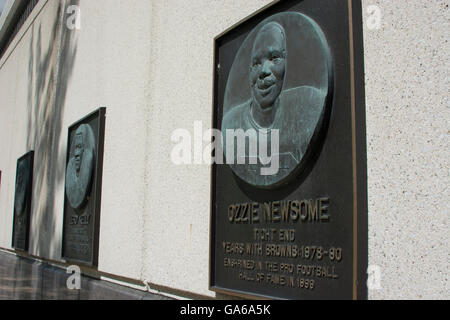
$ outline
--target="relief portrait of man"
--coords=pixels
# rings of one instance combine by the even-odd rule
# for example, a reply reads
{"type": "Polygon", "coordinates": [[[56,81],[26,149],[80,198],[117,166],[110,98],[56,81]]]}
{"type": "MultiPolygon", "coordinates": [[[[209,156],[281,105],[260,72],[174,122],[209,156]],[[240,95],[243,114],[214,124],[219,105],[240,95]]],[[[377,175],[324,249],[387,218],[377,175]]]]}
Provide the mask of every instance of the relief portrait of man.
{"type": "Polygon", "coordinates": [[[226,131],[241,129],[246,132],[250,129],[256,131],[258,135],[247,135],[245,159],[245,166],[237,157],[239,152],[234,152],[235,160],[230,166],[236,176],[252,186],[266,188],[282,185],[305,165],[307,160],[305,156],[316,143],[320,132],[324,127],[328,100],[332,90],[332,70],[331,55],[324,35],[319,26],[311,19],[300,13],[287,12],[272,16],[260,23],[247,37],[237,54],[230,72],[225,93],[223,111],[222,132],[224,140],[224,154],[226,154],[227,142],[226,131]],[[252,143],[258,145],[262,135],[267,141],[267,149],[270,154],[274,129],[279,134],[279,147],[277,151],[279,170],[273,175],[261,175],[259,169],[267,165],[260,160],[251,162],[248,146],[252,143]]]}
{"type": "Polygon", "coordinates": [[[69,160],[66,173],[66,194],[70,207],[76,210],[82,209],[88,200],[91,187],[94,168],[95,152],[95,139],[93,131],[90,125],[84,124],[79,126],[73,136],[70,149],[69,160]]]}
{"type": "Polygon", "coordinates": [[[16,183],[14,208],[17,215],[22,215],[25,211],[27,203],[26,202],[27,192],[29,188],[30,178],[30,164],[27,158],[24,160],[20,161],[18,165],[16,183]]]}

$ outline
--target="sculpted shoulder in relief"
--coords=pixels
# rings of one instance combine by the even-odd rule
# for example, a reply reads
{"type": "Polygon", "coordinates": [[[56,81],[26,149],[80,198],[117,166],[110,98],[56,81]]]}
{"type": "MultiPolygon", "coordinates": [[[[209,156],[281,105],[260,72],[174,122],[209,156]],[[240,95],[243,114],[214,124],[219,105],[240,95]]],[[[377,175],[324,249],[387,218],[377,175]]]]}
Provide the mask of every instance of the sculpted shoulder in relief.
{"type": "Polygon", "coordinates": [[[78,128],[73,136],[70,152],[69,161],[66,173],[66,194],[70,207],[76,210],[81,209],[86,203],[88,199],[87,198],[90,192],[94,166],[95,154],[95,139],[93,131],[90,125],[84,124],[78,128]]]}
{"type": "Polygon", "coordinates": [[[265,20],[252,31],[242,45],[232,66],[226,87],[222,128],[225,156],[227,152],[227,130],[237,130],[241,129],[245,132],[254,131],[256,135],[246,135],[245,166],[242,159],[238,159],[239,155],[238,149],[234,153],[234,162],[230,166],[237,177],[254,186],[264,188],[269,188],[283,184],[291,177],[293,172],[298,170],[305,165],[305,157],[311,145],[315,144],[319,133],[323,128],[328,96],[331,92],[332,74],[331,57],[325,37],[319,27],[314,21],[302,14],[292,12],[275,15],[265,20]],[[258,150],[257,159],[249,152],[249,146],[253,143],[259,147],[261,137],[267,140],[267,150],[271,150],[270,145],[274,142],[272,133],[276,129],[279,135],[279,146],[277,155],[279,159],[279,169],[277,173],[265,176],[260,174],[260,168],[266,167],[258,150]],[[247,84],[243,83],[247,77],[247,84]]]}

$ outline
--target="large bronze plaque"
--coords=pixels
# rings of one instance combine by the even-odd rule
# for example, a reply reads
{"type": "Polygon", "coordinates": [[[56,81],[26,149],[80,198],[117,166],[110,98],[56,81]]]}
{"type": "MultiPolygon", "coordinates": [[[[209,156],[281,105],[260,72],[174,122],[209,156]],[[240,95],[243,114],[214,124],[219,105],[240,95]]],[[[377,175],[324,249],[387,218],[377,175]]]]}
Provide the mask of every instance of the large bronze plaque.
{"type": "Polygon", "coordinates": [[[69,132],[67,155],[67,161],[65,183],[64,225],[62,257],[68,261],[93,266],[98,266],[98,255],[102,175],[105,120],[106,109],[101,108],[70,127],[69,132]]]}
{"type": "Polygon", "coordinates": [[[32,198],[33,168],[34,166],[34,152],[31,151],[19,159],[17,164],[15,190],[14,211],[13,234],[12,247],[18,250],[24,251],[28,251],[29,246],[30,221],[32,198]]]}
{"type": "Polygon", "coordinates": [[[361,2],[348,0],[294,0],[280,2],[267,8],[218,37],[215,43],[214,128],[222,130],[224,164],[213,164],[212,176],[210,286],[213,291],[250,298],[299,299],[366,299],[367,243],[367,186],[364,77],[361,2]],[[246,133],[244,147],[239,149],[239,136],[227,135],[238,130],[246,133]],[[278,164],[275,171],[270,169],[274,165],[266,160],[269,153],[278,164]],[[261,153],[261,142],[266,142],[268,153],[261,153]],[[271,149],[276,141],[278,148],[271,149]]]}

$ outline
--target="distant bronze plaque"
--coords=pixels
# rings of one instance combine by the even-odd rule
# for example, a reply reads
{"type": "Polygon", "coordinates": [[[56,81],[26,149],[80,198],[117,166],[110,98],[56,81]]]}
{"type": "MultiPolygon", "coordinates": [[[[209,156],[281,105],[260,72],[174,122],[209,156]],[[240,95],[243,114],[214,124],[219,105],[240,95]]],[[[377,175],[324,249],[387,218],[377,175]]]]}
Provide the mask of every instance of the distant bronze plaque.
{"type": "Polygon", "coordinates": [[[29,247],[30,220],[32,193],[33,174],[34,156],[34,152],[31,151],[18,160],[17,164],[15,190],[14,211],[13,234],[12,247],[18,250],[24,251],[28,251],[29,247]]]}
{"type": "Polygon", "coordinates": [[[67,151],[67,162],[65,178],[64,230],[63,239],[63,258],[69,261],[97,267],[98,261],[99,229],[100,221],[101,193],[104,139],[105,117],[106,109],[102,108],[70,127],[67,151]]]}
{"type": "Polygon", "coordinates": [[[212,174],[211,259],[210,280],[211,290],[248,298],[303,299],[365,299],[367,295],[366,282],[367,260],[367,200],[365,112],[362,25],[362,10],[360,1],[299,0],[278,2],[215,39],[214,128],[222,131],[223,148],[212,155],[217,161],[217,152],[222,152],[226,164],[213,164],[212,174]]]}

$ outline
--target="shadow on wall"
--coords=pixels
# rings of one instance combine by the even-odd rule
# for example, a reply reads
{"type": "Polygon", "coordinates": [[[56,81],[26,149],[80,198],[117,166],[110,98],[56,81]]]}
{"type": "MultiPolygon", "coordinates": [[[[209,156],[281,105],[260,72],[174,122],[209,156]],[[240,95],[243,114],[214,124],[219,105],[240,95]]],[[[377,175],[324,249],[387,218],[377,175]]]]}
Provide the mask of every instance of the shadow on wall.
{"type": "Polygon", "coordinates": [[[57,16],[52,27],[48,48],[43,52],[42,43],[41,24],[32,26],[32,38],[29,49],[30,55],[28,66],[28,98],[27,115],[28,119],[27,150],[35,150],[33,193],[33,200],[31,217],[30,240],[30,253],[37,256],[46,258],[59,259],[61,250],[61,240],[56,228],[61,228],[56,223],[57,215],[62,215],[62,203],[60,211],[55,209],[55,196],[64,183],[65,160],[66,160],[65,150],[60,150],[60,141],[63,131],[63,120],[66,95],[69,81],[71,77],[77,51],[76,30],[71,30],[66,27],[66,8],[70,5],[78,5],[80,0],[58,1],[57,16]]]}

